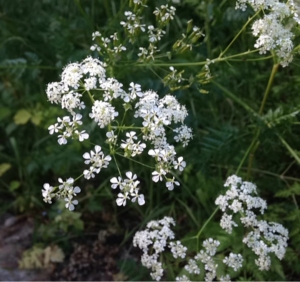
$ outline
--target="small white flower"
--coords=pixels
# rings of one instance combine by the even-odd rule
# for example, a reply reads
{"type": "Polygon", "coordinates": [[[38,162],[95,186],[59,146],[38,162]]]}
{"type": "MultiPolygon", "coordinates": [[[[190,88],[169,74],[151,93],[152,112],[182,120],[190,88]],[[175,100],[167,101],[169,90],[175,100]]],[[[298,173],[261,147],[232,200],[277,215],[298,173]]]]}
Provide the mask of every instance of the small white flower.
{"type": "Polygon", "coordinates": [[[119,186],[122,191],[123,187],[122,189],[123,186],[122,179],[121,177],[112,177],[114,178],[110,179],[111,184],[112,183],[111,187],[114,189],[115,189],[119,186]]]}
{"type": "Polygon", "coordinates": [[[234,271],[236,271],[240,268],[241,268],[243,263],[243,259],[242,255],[238,254],[236,254],[230,253],[229,256],[224,258],[223,261],[225,264],[234,269],[234,271]]]}
{"type": "Polygon", "coordinates": [[[107,142],[110,143],[114,144],[117,139],[117,137],[118,136],[114,135],[114,131],[110,131],[106,133],[106,135],[107,139],[108,137],[107,142]]]}
{"type": "Polygon", "coordinates": [[[47,183],[43,184],[44,190],[42,190],[42,194],[44,199],[43,200],[47,203],[51,204],[52,203],[52,199],[54,196],[52,193],[54,189],[54,188],[47,183]]]}
{"type": "Polygon", "coordinates": [[[160,171],[160,172],[155,171],[153,172],[152,173],[152,180],[155,182],[162,181],[163,179],[162,175],[165,175],[165,171],[161,170],[160,171]]]}
{"type": "Polygon", "coordinates": [[[81,142],[89,138],[89,134],[84,131],[86,130],[84,130],[80,132],[76,130],[75,133],[76,134],[78,134],[79,141],[81,142]]]}
{"type": "Polygon", "coordinates": [[[179,157],[178,160],[179,161],[175,161],[173,162],[174,168],[180,170],[178,171],[183,171],[186,166],[186,162],[184,160],[183,162],[183,157],[179,157]]]}
{"type": "Polygon", "coordinates": [[[118,112],[116,112],[114,107],[110,106],[112,105],[106,102],[96,100],[94,103],[94,105],[92,107],[92,113],[89,114],[89,116],[101,127],[99,128],[103,128],[109,124],[114,120],[117,115],[118,117],[118,112]]]}
{"type": "Polygon", "coordinates": [[[66,202],[65,207],[71,211],[73,211],[75,209],[75,205],[79,204],[78,203],[78,201],[76,200],[72,200],[73,196],[68,196],[70,197],[66,198],[65,199],[66,202]]]}
{"type": "Polygon", "coordinates": [[[174,184],[178,186],[180,186],[180,184],[177,180],[176,182],[174,176],[172,179],[168,179],[168,182],[166,182],[166,186],[170,192],[171,191],[174,189],[174,184]]]}
{"type": "Polygon", "coordinates": [[[55,131],[56,134],[60,129],[59,124],[57,123],[53,125],[51,125],[48,127],[49,133],[50,134],[52,135],[55,131]]]}
{"type": "Polygon", "coordinates": [[[60,178],[58,178],[58,182],[62,184],[60,186],[59,184],[59,189],[62,190],[69,190],[71,186],[72,188],[74,181],[74,179],[70,177],[71,178],[69,178],[65,181],[64,181],[60,178]]]}
{"type": "Polygon", "coordinates": [[[126,201],[128,198],[128,200],[130,199],[128,195],[128,192],[123,193],[125,194],[121,193],[118,194],[118,199],[117,197],[116,202],[118,206],[123,206],[121,205],[125,206],[126,205],[126,201]]]}
{"type": "Polygon", "coordinates": [[[171,252],[172,252],[174,258],[178,258],[179,257],[183,259],[186,255],[187,247],[183,246],[181,242],[180,241],[176,241],[176,243],[174,242],[170,242],[169,244],[169,248],[171,248],[171,252]]]}

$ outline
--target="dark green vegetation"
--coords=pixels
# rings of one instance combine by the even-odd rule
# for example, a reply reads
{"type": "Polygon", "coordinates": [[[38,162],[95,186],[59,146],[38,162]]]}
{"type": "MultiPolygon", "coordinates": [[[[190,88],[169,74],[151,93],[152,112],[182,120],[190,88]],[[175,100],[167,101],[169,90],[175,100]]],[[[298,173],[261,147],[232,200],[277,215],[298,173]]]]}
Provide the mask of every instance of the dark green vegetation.
{"type": "MultiPolygon", "coordinates": [[[[274,259],[270,272],[259,272],[254,263],[255,256],[241,242],[244,230],[240,228],[230,236],[220,230],[218,213],[202,232],[201,241],[210,237],[221,241],[223,254],[233,246],[235,252],[243,253],[245,260],[243,269],[235,278],[241,280],[300,280],[300,212],[298,206],[300,191],[299,167],[300,163],[299,126],[300,95],[299,60],[296,55],[293,62],[286,68],[278,67],[266,102],[262,103],[273,67],[273,60],[254,54],[210,65],[213,78],[207,85],[200,78],[203,66],[189,64],[218,57],[253,13],[250,9],[243,13],[234,9],[235,1],[183,0],[176,17],[167,30],[167,34],[160,46],[162,54],[171,50],[174,43],[186,29],[188,19],[193,19],[193,23],[203,29],[206,38],[190,52],[176,53],[159,58],[153,63],[140,65],[136,63],[138,46],[144,46],[145,37],[140,36],[132,47],[127,41],[123,43],[129,51],[123,57],[117,58],[109,68],[110,74],[127,86],[131,81],[141,84],[143,90],[152,89],[163,95],[170,92],[168,85],[163,83],[163,78],[169,73],[169,66],[179,64],[176,69],[185,70],[183,77],[189,79],[186,85],[193,82],[189,88],[171,90],[181,104],[185,104],[189,112],[188,125],[193,128],[194,138],[187,148],[177,148],[178,155],[184,156],[188,167],[179,178],[182,186],[169,193],[163,184],[152,183],[149,169],[141,167],[139,173],[147,204],[143,208],[129,203],[125,208],[116,206],[114,192],[109,186],[110,170],[106,170],[91,181],[81,180],[79,184],[82,190],[75,213],[71,213],[55,203],[50,206],[43,203],[41,193],[44,182],[56,185],[58,177],[64,178],[81,174],[85,166],[82,159],[82,153],[90,149],[88,144],[70,141],[67,146],[58,146],[56,137],[48,134],[48,126],[56,122],[56,118],[67,114],[62,109],[47,102],[45,91],[47,83],[58,80],[62,69],[67,63],[81,60],[91,53],[88,48],[92,45],[91,35],[96,29],[106,36],[122,31],[119,23],[128,7],[128,0],[66,0],[14,1],[0,0],[0,157],[0,213],[9,211],[34,216],[36,223],[35,243],[42,243],[46,246],[54,242],[59,244],[68,256],[72,242],[95,236],[99,230],[115,228],[121,246],[130,249],[133,232],[143,228],[147,221],[169,215],[177,221],[176,234],[192,251],[196,251],[195,240],[187,240],[197,233],[215,209],[214,199],[224,190],[223,184],[227,177],[236,172],[246,154],[238,175],[257,184],[260,196],[269,204],[265,219],[283,224],[290,232],[289,248],[282,262],[274,259]],[[110,219],[104,220],[107,213],[110,219]]],[[[227,52],[228,56],[252,50],[255,41],[248,26],[227,52]]],[[[150,278],[136,276],[134,261],[125,262],[119,261],[120,270],[132,280],[150,278]]],[[[166,2],[152,1],[145,13],[146,21],[154,21],[151,11],[156,7],[166,2]]],[[[90,126],[87,131],[96,138],[101,138],[98,128],[90,126]]],[[[153,161],[146,157],[138,161],[145,163],[153,161]]],[[[128,160],[123,160],[124,170],[128,169],[128,160]]],[[[174,272],[178,273],[179,265],[173,265],[174,272]]],[[[168,279],[174,279],[170,270],[168,279]]]]}

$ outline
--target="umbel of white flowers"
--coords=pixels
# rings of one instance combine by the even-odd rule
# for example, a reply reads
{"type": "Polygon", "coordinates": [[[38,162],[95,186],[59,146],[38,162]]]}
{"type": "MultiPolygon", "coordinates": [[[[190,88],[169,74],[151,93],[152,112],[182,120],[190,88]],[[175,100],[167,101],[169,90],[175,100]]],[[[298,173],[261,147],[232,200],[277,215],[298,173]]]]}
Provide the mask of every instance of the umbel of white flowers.
{"type": "Polygon", "coordinates": [[[277,258],[281,260],[284,257],[287,246],[288,236],[288,230],[284,228],[281,224],[258,219],[254,211],[258,210],[262,215],[267,208],[266,201],[257,196],[256,185],[250,182],[242,181],[243,180],[235,175],[231,175],[224,184],[225,187],[229,187],[225,194],[218,197],[215,202],[223,212],[220,224],[225,231],[230,234],[232,231],[233,227],[239,226],[237,222],[233,220],[233,214],[240,215],[240,223],[250,230],[243,240],[243,242],[259,257],[254,261],[259,267],[260,270],[269,270],[271,263],[270,253],[274,253],[277,258]]]}
{"type": "Polygon", "coordinates": [[[248,3],[256,11],[263,10],[264,15],[262,19],[256,20],[252,26],[252,32],[254,36],[258,37],[254,47],[259,49],[260,54],[264,54],[268,51],[274,51],[278,58],[281,65],[285,67],[293,60],[293,55],[292,53],[294,45],[292,40],[295,34],[290,31],[294,26],[300,24],[297,8],[293,0],[289,0],[283,3],[278,0],[238,0],[236,3],[236,8],[245,11],[248,3]]]}
{"type": "MultiPolygon", "coordinates": [[[[79,112],[86,108],[84,101],[89,98],[92,102],[92,106],[89,115],[92,121],[99,125],[99,130],[106,130],[106,139],[105,143],[109,145],[109,153],[116,152],[131,159],[140,154],[148,147],[148,155],[156,160],[156,165],[152,175],[152,180],[156,182],[165,180],[167,190],[173,190],[175,185],[179,187],[179,182],[170,174],[173,169],[183,171],[186,165],[182,157],[176,157],[175,147],[168,143],[166,128],[170,128],[174,123],[178,125],[173,129],[174,135],[174,141],[182,143],[182,146],[186,146],[192,137],[192,130],[183,123],[188,114],[186,108],[180,104],[174,96],[170,95],[159,98],[158,94],[152,90],[142,91],[140,85],[131,82],[127,91],[123,89],[123,85],[114,78],[106,78],[105,63],[89,56],[80,63],[72,63],[66,66],[61,76],[61,81],[48,84],[47,91],[48,100],[52,103],[58,104],[69,112],[71,116],[58,117],[57,122],[49,127],[49,134],[58,133],[58,144],[63,145],[67,144],[69,139],[77,139],[82,142],[88,139],[90,134],[80,128],[83,126],[83,115],[79,112]],[[141,121],[139,125],[134,127],[135,131],[129,126],[122,124],[122,117],[117,123],[116,120],[120,115],[115,106],[119,103],[123,106],[123,114],[133,108],[133,116],[141,121]],[[125,130],[119,131],[121,127],[128,128],[127,133],[125,130]],[[139,134],[135,129],[138,128],[139,134]]],[[[141,205],[145,203],[144,195],[139,193],[139,182],[136,174],[128,170],[125,174],[127,178],[121,175],[111,178],[110,182],[113,189],[119,188],[118,197],[116,201],[119,206],[125,206],[128,199],[141,205]]],[[[48,183],[44,184],[42,192],[45,202],[50,203],[54,197],[65,199],[67,209],[73,210],[78,201],[73,199],[80,190],[79,186],[73,187],[74,179],[69,177],[66,181],[59,179],[60,186],[52,186],[48,183]]],[[[101,144],[96,144],[92,150],[83,154],[84,163],[90,167],[84,170],[82,176],[87,179],[93,178],[103,169],[107,168],[112,159],[111,154],[104,154],[101,144]]]]}
{"type": "MultiPolygon", "coordinates": [[[[284,257],[287,246],[288,232],[281,224],[257,219],[257,217],[254,211],[258,210],[261,215],[267,208],[266,201],[257,196],[256,186],[253,183],[244,181],[239,177],[232,175],[226,181],[224,186],[229,188],[224,195],[220,195],[215,202],[224,213],[221,219],[220,226],[230,234],[233,228],[239,224],[232,219],[233,215],[227,212],[236,214],[236,217],[240,216],[240,223],[250,230],[242,240],[258,257],[255,261],[260,270],[269,270],[271,263],[271,258],[270,254],[274,253],[277,258],[281,259],[284,257]]],[[[174,259],[182,258],[186,257],[187,248],[182,245],[180,241],[175,241],[175,235],[171,228],[175,223],[174,219],[169,217],[164,217],[162,220],[148,222],[146,229],[136,233],[133,239],[133,245],[141,249],[143,252],[141,259],[142,265],[151,270],[150,274],[153,279],[158,281],[162,278],[164,270],[164,264],[161,254],[169,250],[174,259]]],[[[193,258],[190,258],[182,271],[180,271],[181,276],[176,277],[176,281],[190,281],[188,275],[196,275],[200,274],[201,263],[205,272],[205,281],[212,281],[216,279],[220,281],[230,281],[229,274],[221,275],[217,278],[217,270],[221,260],[213,257],[217,254],[217,249],[220,244],[220,241],[209,238],[203,242],[204,249],[200,250],[193,258]]],[[[236,272],[242,267],[243,261],[243,256],[239,254],[230,253],[221,261],[236,272]]]]}

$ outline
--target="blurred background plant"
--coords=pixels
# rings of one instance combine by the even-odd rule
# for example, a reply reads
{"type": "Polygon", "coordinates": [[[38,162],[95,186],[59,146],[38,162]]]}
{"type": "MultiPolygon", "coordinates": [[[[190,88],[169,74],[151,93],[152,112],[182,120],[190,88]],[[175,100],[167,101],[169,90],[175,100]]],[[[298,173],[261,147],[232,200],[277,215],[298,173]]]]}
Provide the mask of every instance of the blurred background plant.
{"type": "MultiPolygon", "coordinates": [[[[142,89],[153,89],[161,95],[171,92],[189,110],[188,125],[193,128],[194,138],[187,148],[175,148],[186,160],[187,168],[179,177],[182,186],[170,193],[165,187],[153,183],[146,169],[140,168],[141,181],[148,203],[142,207],[131,205],[121,208],[117,207],[111,191],[108,172],[88,182],[81,181],[82,193],[75,213],[70,213],[58,203],[50,207],[42,201],[41,190],[43,183],[56,181],[58,177],[64,178],[82,173],[84,165],[81,157],[86,145],[78,142],[72,142],[64,147],[58,145],[55,137],[48,135],[48,126],[56,122],[56,117],[65,115],[64,111],[47,102],[45,91],[47,83],[58,80],[62,69],[67,63],[81,60],[91,53],[91,34],[98,29],[105,37],[117,32],[125,36],[121,25],[130,0],[65,0],[20,1],[17,6],[13,1],[0,0],[1,13],[0,54],[0,188],[1,214],[9,212],[34,217],[36,224],[34,243],[41,243],[45,246],[58,243],[69,257],[74,249],[73,243],[81,242],[85,237],[95,241],[104,231],[115,241],[125,254],[117,262],[122,279],[139,280],[149,280],[148,272],[136,273],[135,251],[130,251],[133,234],[147,222],[168,215],[174,217],[178,223],[176,230],[178,238],[184,237],[190,250],[196,250],[189,238],[195,235],[215,209],[214,201],[223,189],[223,184],[227,177],[235,172],[258,131],[254,149],[239,171],[240,175],[258,185],[260,196],[269,202],[267,220],[281,222],[290,232],[289,248],[284,260],[273,264],[270,272],[259,272],[253,262],[254,255],[247,252],[243,244],[235,241],[235,233],[229,238],[218,226],[218,214],[203,232],[201,240],[211,237],[220,241],[225,254],[233,244],[236,252],[243,252],[247,258],[242,271],[231,277],[241,280],[296,280],[300,278],[299,254],[300,246],[300,214],[298,204],[300,192],[299,175],[300,154],[299,141],[299,119],[297,114],[300,109],[299,85],[299,59],[295,58],[287,68],[278,67],[269,97],[259,118],[251,110],[258,114],[273,65],[272,56],[247,55],[234,59],[209,65],[212,78],[207,78],[204,65],[194,65],[190,63],[218,57],[253,13],[249,7],[245,12],[235,9],[235,1],[187,0],[166,2],[177,7],[175,18],[166,29],[166,34],[159,47],[161,56],[154,61],[137,62],[138,47],[147,45],[147,36],[138,36],[138,42],[126,42],[128,51],[123,55],[114,59],[114,64],[109,64],[109,72],[125,85],[133,81],[142,85],[142,89]],[[205,34],[191,50],[185,48],[188,43],[181,35],[187,31],[190,19],[205,34]],[[170,84],[170,66],[175,66],[177,79],[182,81],[179,86],[170,84]]],[[[245,52],[253,47],[255,40],[247,28],[227,52],[227,56],[245,52]]],[[[153,22],[155,17],[151,12],[167,1],[154,0],[148,2],[143,14],[144,22],[153,22]]],[[[105,61],[105,53],[103,48],[99,57],[105,61]]],[[[170,270],[166,279],[174,279],[170,270]]],[[[236,233],[244,234],[241,227],[236,233]]],[[[97,131],[91,126],[90,131],[97,131]]]]}

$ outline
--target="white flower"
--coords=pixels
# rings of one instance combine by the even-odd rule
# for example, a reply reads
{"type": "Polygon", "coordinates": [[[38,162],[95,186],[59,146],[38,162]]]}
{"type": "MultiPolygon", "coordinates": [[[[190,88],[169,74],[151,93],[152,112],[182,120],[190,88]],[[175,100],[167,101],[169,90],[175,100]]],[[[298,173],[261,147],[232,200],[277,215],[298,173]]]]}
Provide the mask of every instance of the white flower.
{"type": "Polygon", "coordinates": [[[236,254],[230,253],[229,256],[224,258],[223,261],[225,264],[234,269],[234,271],[236,271],[240,268],[241,268],[243,263],[243,259],[242,255],[238,254],[236,254]]]}
{"type": "Polygon", "coordinates": [[[50,125],[48,128],[50,136],[51,135],[55,132],[56,134],[60,129],[59,124],[57,123],[53,125],[50,125]]]}
{"type": "Polygon", "coordinates": [[[63,84],[59,82],[52,82],[47,85],[47,89],[46,92],[48,99],[51,103],[54,103],[59,104],[61,101],[61,97],[65,90],[63,84]]]}
{"type": "Polygon", "coordinates": [[[68,194],[74,196],[75,196],[82,191],[81,190],[77,185],[76,187],[69,189],[68,194]]]}
{"type": "Polygon", "coordinates": [[[220,279],[221,282],[231,282],[231,279],[229,275],[227,273],[225,276],[221,276],[220,279]]]}
{"type": "Polygon", "coordinates": [[[66,134],[64,133],[63,135],[59,135],[58,138],[58,142],[60,145],[64,145],[67,144],[66,134]]]}
{"type": "Polygon", "coordinates": [[[138,194],[136,190],[134,191],[136,192],[133,192],[129,195],[133,197],[131,200],[133,202],[137,201],[135,200],[138,199],[138,204],[140,205],[144,205],[145,203],[144,195],[142,194],[138,194]]]}
{"type": "Polygon", "coordinates": [[[89,114],[89,116],[101,127],[99,128],[103,128],[112,122],[117,115],[118,117],[118,112],[115,111],[114,107],[112,107],[109,103],[97,100],[94,103],[93,107],[92,105],[92,113],[89,114]]]}
{"type": "Polygon", "coordinates": [[[84,130],[80,132],[79,132],[77,129],[74,133],[78,135],[78,138],[80,142],[81,142],[89,138],[89,134],[84,131],[86,130],[84,130]]]}
{"type": "Polygon", "coordinates": [[[152,172],[152,180],[155,182],[162,181],[163,179],[162,175],[164,175],[167,173],[163,170],[161,168],[159,172],[156,171],[152,172]]]}
{"type": "Polygon", "coordinates": [[[96,38],[101,36],[101,33],[98,31],[96,31],[92,33],[92,40],[94,41],[96,38]]]}
{"type": "Polygon", "coordinates": [[[97,87],[97,78],[95,77],[89,77],[91,78],[87,78],[83,81],[85,82],[84,85],[85,89],[88,91],[94,89],[98,88],[97,87]]]}
{"type": "Polygon", "coordinates": [[[76,206],[73,206],[78,204],[78,201],[76,200],[72,200],[73,196],[69,196],[68,198],[65,198],[66,203],[65,206],[67,208],[71,211],[73,211],[75,207],[76,206]]]}
{"type": "Polygon", "coordinates": [[[54,197],[54,193],[53,195],[52,193],[54,189],[54,188],[47,183],[43,184],[44,190],[42,190],[42,194],[44,199],[43,200],[47,203],[51,204],[52,202],[52,198],[54,197]]]}
{"type": "Polygon", "coordinates": [[[81,64],[76,63],[72,63],[68,65],[67,65],[64,70],[61,76],[62,77],[62,81],[64,84],[73,88],[76,89],[79,87],[79,82],[83,75],[80,65],[81,64]]]}
{"type": "Polygon", "coordinates": [[[128,200],[130,199],[128,193],[129,192],[124,192],[126,193],[120,193],[118,194],[118,198],[116,200],[117,205],[119,206],[123,205],[124,206],[126,205],[126,201],[128,198],[128,200]]]}
{"type": "Polygon", "coordinates": [[[110,143],[114,144],[117,139],[117,137],[118,136],[114,135],[114,131],[108,131],[106,134],[107,139],[108,137],[107,142],[110,143]]]}
{"type": "Polygon", "coordinates": [[[235,227],[238,226],[232,219],[232,215],[227,215],[229,214],[224,213],[222,216],[220,223],[220,225],[227,233],[231,234],[232,232],[232,227],[235,226],[235,227]]]}
{"type": "Polygon", "coordinates": [[[101,80],[105,78],[105,71],[104,64],[99,60],[95,58],[89,57],[88,57],[81,63],[81,67],[82,73],[87,74],[88,74],[92,77],[96,76],[101,80]]]}
{"type": "Polygon", "coordinates": [[[166,181],[166,186],[170,192],[171,191],[174,189],[174,184],[178,186],[180,186],[180,184],[177,180],[176,182],[174,176],[172,179],[168,179],[167,183],[166,181]]]}
{"type": "Polygon", "coordinates": [[[138,97],[143,97],[143,92],[141,90],[141,85],[137,84],[135,84],[132,82],[131,81],[129,90],[130,94],[129,93],[131,100],[135,99],[138,95],[138,97]]]}
{"type": "Polygon", "coordinates": [[[70,177],[71,178],[69,178],[65,181],[64,181],[60,178],[58,178],[58,182],[62,184],[60,186],[59,184],[59,189],[64,190],[68,190],[73,186],[74,180],[74,179],[70,177]]]}
{"type": "Polygon", "coordinates": [[[119,186],[122,191],[123,187],[122,179],[121,177],[115,178],[117,177],[114,177],[110,179],[111,184],[112,183],[111,187],[114,189],[115,189],[119,186]]]}
{"type": "Polygon", "coordinates": [[[184,268],[191,274],[200,274],[200,269],[197,264],[195,260],[191,259],[188,262],[187,266],[186,264],[184,268]]]}
{"type": "Polygon", "coordinates": [[[216,254],[217,248],[220,244],[220,242],[216,240],[214,240],[211,238],[208,239],[203,242],[203,246],[206,250],[206,251],[210,256],[214,256],[216,254]]]}
{"type": "Polygon", "coordinates": [[[83,172],[84,178],[88,179],[96,177],[95,176],[94,172],[96,172],[96,170],[92,165],[88,170],[84,170],[83,172]]]}
{"type": "Polygon", "coordinates": [[[174,258],[178,258],[179,257],[183,259],[186,255],[187,247],[183,246],[181,242],[180,241],[176,241],[176,243],[174,242],[170,242],[169,244],[169,248],[171,248],[171,252],[172,252],[174,258]]]}
{"type": "Polygon", "coordinates": [[[184,160],[183,162],[183,157],[179,157],[178,160],[179,161],[175,161],[173,162],[174,168],[180,170],[178,171],[183,171],[186,166],[186,162],[184,160]]]}
{"type": "Polygon", "coordinates": [[[188,282],[192,281],[185,275],[180,276],[176,277],[176,279],[175,280],[177,281],[188,282]]]}

